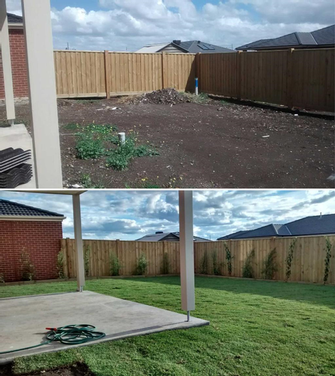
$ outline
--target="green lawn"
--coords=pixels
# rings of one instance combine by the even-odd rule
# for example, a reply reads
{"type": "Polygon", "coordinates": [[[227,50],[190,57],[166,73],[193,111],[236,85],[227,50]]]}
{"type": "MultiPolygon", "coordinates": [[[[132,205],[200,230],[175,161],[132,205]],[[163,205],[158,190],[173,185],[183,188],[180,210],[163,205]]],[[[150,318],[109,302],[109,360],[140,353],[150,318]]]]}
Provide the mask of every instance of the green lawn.
{"type": "MultiPolygon", "coordinates": [[[[233,376],[256,375],[335,375],[335,286],[329,286],[202,277],[197,277],[196,282],[196,309],[194,316],[210,320],[210,326],[199,328],[161,333],[112,342],[88,346],[63,352],[17,359],[14,365],[15,372],[20,373],[40,369],[46,369],[78,361],[84,361],[97,376],[125,375],[177,375],[229,375],[233,376]]],[[[85,289],[109,295],[180,312],[180,282],[178,277],[159,277],[151,278],[89,280],[85,289]]],[[[0,287],[0,297],[17,296],[75,290],[75,282],[56,283],[0,287]]]]}

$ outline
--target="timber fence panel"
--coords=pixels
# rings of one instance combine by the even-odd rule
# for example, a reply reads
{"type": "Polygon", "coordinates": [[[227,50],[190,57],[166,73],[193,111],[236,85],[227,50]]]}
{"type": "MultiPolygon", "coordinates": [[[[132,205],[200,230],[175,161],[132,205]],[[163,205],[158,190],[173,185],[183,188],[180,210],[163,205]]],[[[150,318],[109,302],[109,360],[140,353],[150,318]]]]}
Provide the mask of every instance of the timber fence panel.
{"type": "Polygon", "coordinates": [[[104,56],[104,52],[76,51],[54,51],[55,69],[57,93],[58,98],[64,98],[97,97],[102,97],[106,95],[105,79],[104,56]]]}
{"type": "MultiPolygon", "coordinates": [[[[286,275],[287,259],[291,245],[295,242],[293,250],[293,256],[289,281],[316,283],[322,283],[324,278],[326,251],[326,236],[307,236],[305,237],[297,237],[250,239],[194,243],[194,255],[195,273],[200,274],[204,271],[204,260],[207,260],[207,274],[214,274],[213,256],[216,254],[217,267],[220,275],[229,276],[227,254],[227,248],[231,255],[232,277],[243,277],[243,268],[251,251],[255,250],[255,254],[251,261],[254,273],[254,278],[263,279],[264,275],[263,271],[265,261],[272,250],[276,248],[276,264],[278,269],[273,279],[285,281],[286,275]]],[[[102,277],[111,275],[110,265],[111,255],[118,257],[121,266],[120,275],[126,276],[135,275],[140,255],[145,255],[148,264],[146,275],[159,275],[162,271],[164,254],[168,254],[169,274],[180,274],[180,255],[179,242],[148,242],[100,240],[84,240],[84,253],[90,277],[102,277]]],[[[75,278],[77,267],[75,244],[74,239],[62,239],[60,247],[64,254],[63,268],[65,276],[69,278],[75,278]]],[[[328,283],[335,284],[335,236],[328,237],[332,245],[328,283]]]]}

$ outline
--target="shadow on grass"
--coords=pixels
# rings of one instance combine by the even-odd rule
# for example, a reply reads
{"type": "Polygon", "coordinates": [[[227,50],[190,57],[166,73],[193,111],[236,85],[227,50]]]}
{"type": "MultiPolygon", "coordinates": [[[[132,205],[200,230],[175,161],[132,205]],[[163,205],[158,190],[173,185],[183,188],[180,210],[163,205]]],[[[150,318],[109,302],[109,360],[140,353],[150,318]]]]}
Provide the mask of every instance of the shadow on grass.
{"type": "MultiPolygon", "coordinates": [[[[210,289],[231,292],[238,294],[248,294],[272,297],[277,299],[290,300],[318,305],[323,305],[331,308],[335,308],[335,286],[297,283],[287,283],[280,281],[262,281],[250,279],[232,279],[216,277],[197,276],[195,280],[195,285],[197,289],[210,289]]],[[[180,286],[180,277],[152,277],[132,279],[126,279],[136,283],[157,283],[180,286]]]]}

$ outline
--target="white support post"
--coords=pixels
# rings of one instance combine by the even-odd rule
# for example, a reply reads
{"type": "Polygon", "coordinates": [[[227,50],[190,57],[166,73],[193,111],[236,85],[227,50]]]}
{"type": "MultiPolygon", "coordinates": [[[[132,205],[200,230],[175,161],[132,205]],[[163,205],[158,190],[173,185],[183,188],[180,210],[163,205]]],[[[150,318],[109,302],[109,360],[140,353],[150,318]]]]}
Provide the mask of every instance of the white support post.
{"type": "Polygon", "coordinates": [[[13,87],[12,71],[10,49],[10,45],[9,36],[7,15],[6,4],[6,0],[0,0],[0,37],[1,53],[3,70],[4,84],[5,95],[6,113],[7,119],[10,124],[14,124],[15,116],[14,94],[13,87]]]}
{"type": "Polygon", "coordinates": [[[73,214],[74,226],[75,242],[77,261],[77,290],[82,292],[85,285],[85,277],[84,258],[83,245],[82,234],[81,217],[80,198],[80,194],[76,194],[72,196],[73,206],[73,214]]]}
{"type": "Polygon", "coordinates": [[[181,288],[182,309],[187,311],[187,321],[190,321],[190,311],[195,310],[195,294],[194,271],[194,252],[193,229],[193,208],[192,191],[179,191],[179,220],[180,232],[179,236],[180,240],[180,266],[181,288]]]}
{"type": "Polygon", "coordinates": [[[62,179],[61,160],[57,106],[56,88],[54,62],[51,21],[50,8],[50,0],[37,1],[27,0],[22,0],[22,7],[24,19],[27,59],[28,77],[30,98],[31,118],[33,132],[34,159],[35,163],[36,183],[38,188],[62,188],[62,179]]]}

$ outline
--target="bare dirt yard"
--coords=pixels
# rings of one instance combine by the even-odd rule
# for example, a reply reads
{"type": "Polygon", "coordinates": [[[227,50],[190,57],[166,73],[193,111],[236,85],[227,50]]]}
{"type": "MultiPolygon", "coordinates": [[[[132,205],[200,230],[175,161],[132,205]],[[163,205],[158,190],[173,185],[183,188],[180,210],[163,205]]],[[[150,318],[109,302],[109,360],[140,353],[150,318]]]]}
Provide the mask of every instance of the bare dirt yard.
{"type": "MultiPolygon", "coordinates": [[[[88,188],[166,188],[314,188],[335,187],[335,181],[328,178],[334,173],[334,121],[325,118],[284,112],[263,108],[189,96],[183,99],[163,95],[159,97],[121,98],[86,100],[59,100],[58,104],[60,128],[64,186],[68,187],[78,184],[88,188]],[[126,132],[127,136],[133,134],[137,143],[153,148],[156,152],[149,156],[142,156],[132,159],[125,170],[116,170],[108,164],[106,155],[95,156],[96,159],[79,159],[77,150],[78,132],[87,129],[94,129],[91,124],[98,125],[110,124],[116,126],[115,132],[126,132]]],[[[29,130],[29,106],[25,104],[17,105],[17,119],[27,124],[29,130]]],[[[0,107],[0,118],[5,119],[4,106],[0,107]]]]}

